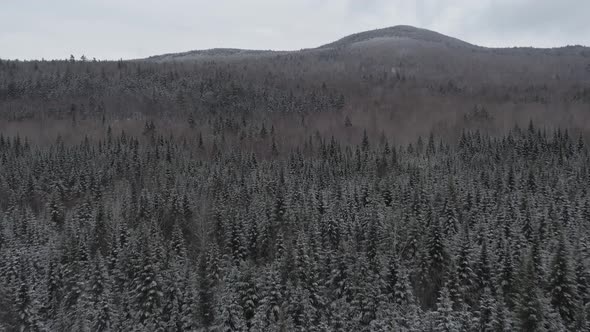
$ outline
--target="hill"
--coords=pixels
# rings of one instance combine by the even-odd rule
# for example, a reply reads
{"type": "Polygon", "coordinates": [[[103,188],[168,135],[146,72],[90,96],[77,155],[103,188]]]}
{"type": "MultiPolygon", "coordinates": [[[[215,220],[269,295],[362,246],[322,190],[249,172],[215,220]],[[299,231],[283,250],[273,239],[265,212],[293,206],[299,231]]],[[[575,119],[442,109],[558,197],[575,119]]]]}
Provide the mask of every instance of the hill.
{"type": "Polygon", "coordinates": [[[557,85],[558,90],[567,85],[578,85],[590,82],[590,48],[581,46],[570,46],[554,48],[488,48],[479,46],[429,30],[402,25],[357,33],[318,47],[294,51],[273,51],[229,49],[214,49],[162,55],[150,57],[147,61],[164,62],[200,61],[235,62],[254,64],[260,61],[277,64],[277,72],[289,72],[289,75],[312,76],[319,80],[318,72],[333,78],[357,81],[360,75],[366,78],[385,77],[392,76],[410,78],[428,85],[438,85],[442,82],[460,86],[465,90],[476,89],[483,85],[505,86],[514,85],[557,85]]]}
{"type": "Polygon", "coordinates": [[[320,49],[349,47],[357,43],[364,42],[374,39],[389,39],[389,41],[394,42],[403,39],[408,39],[430,43],[434,43],[449,47],[457,47],[476,48],[476,46],[454,38],[432,31],[411,26],[401,25],[397,26],[363,32],[350,35],[339,40],[319,47],[320,49]]]}
{"type": "Polygon", "coordinates": [[[179,53],[170,53],[161,55],[151,56],[147,60],[162,62],[167,61],[179,61],[196,60],[214,57],[226,57],[249,56],[259,56],[271,54],[281,53],[281,52],[258,50],[249,50],[230,48],[213,48],[215,49],[200,50],[196,50],[179,53]]]}
{"type": "Polygon", "coordinates": [[[184,52],[150,56],[144,60],[157,61],[185,61],[207,59],[218,57],[222,58],[251,57],[258,56],[317,53],[317,51],[335,50],[342,51],[356,47],[374,47],[393,46],[409,48],[419,46],[423,47],[453,49],[465,52],[490,53],[497,55],[526,55],[575,56],[580,55],[590,57],[590,48],[578,45],[549,48],[517,47],[489,48],[472,44],[459,39],[426,29],[405,25],[398,25],[389,27],[356,33],[327,44],[298,51],[256,50],[229,48],[220,48],[201,50],[195,50],[184,52]]]}
{"type": "Polygon", "coordinates": [[[209,59],[213,57],[239,57],[260,56],[284,54],[294,54],[307,53],[320,50],[335,49],[341,49],[354,46],[364,42],[377,41],[395,43],[411,40],[419,42],[436,44],[443,47],[458,48],[458,47],[474,49],[479,47],[457,39],[432,31],[405,25],[399,25],[391,27],[362,32],[350,35],[333,42],[318,47],[306,49],[299,51],[246,50],[247,49],[224,48],[220,48],[201,50],[195,50],[178,53],[172,53],[152,56],[146,59],[152,61],[185,61],[205,59],[209,59]]]}
{"type": "MultiPolygon", "coordinates": [[[[22,121],[36,123],[30,131],[36,135],[47,135],[48,120],[79,122],[83,118],[90,123],[96,118],[128,130],[142,131],[146,119],[164,123],[167,128],[208,127],[215,118],[215,134],[234,135],[243,123],[266,123],[267,127],[284,128],[290,137],[287,142],[301,140],[318,132],[329,136],[344,137],[351,144],[367,128],[369,135],[404,141],[434,132],[457,137],[463,128],[476,128],[500,133],[517,123],[525,125],[530,118],[544,126],[565,126],[586,130],[590,121],[587,110],[590,105],[590,48],[573,46],[550,49],[520,48],[485,48],[431,31],[407,26],[396,26],[354,34],[318,47],[296,51],[245,50],[226,48],[166,54],[141,60],[112,62],[54,61],[0,61],[0,119],[0,130],[10,128],[7,132],[23,131],[22,121]],[[241,124],[235,123],[236,118],[245,120],[241,124]]],[[[84,126],[78,125],[79,134],[89,133],[84,126]]],[[[74,138],[76,132],[67,132],[74,138]]]]}

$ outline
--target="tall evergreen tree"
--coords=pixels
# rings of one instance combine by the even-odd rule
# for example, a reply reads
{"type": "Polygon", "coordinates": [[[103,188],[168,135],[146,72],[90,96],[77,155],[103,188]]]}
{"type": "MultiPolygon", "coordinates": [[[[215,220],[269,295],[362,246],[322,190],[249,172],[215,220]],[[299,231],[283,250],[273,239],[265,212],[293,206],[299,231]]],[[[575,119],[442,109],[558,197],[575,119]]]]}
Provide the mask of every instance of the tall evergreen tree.
{"type": "Polygon", "coordinates": [[[576,299],[575,283],[572,279],[571,263],[566,245],[565,239],[562,234],[559,242],[557,250],[553,258],[549,284],[549,290],[551,298],[551,304],[557,311],[567,326],[571,326],[575,320],[577,304],[576,299]]]}

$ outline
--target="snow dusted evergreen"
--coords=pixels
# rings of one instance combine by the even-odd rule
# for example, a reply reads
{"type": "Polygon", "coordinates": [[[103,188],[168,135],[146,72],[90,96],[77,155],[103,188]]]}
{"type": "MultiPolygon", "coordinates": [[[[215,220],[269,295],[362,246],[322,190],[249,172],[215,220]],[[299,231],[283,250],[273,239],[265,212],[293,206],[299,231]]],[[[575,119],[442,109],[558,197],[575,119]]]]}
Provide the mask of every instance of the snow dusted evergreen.
{"type": "Polygon", "coordinates": [[[0,330],[13,331],[491,331],[587,331],[590,300],[588,239],[590,230],[590,155],[582,140],[573,140],[569,132],[517,128],[502,137],[491,137],[478,132],[464,132],[457,143],[442,141],[433,136],[405,146],[371,141],[365,131],[356,147],[316,134],[294,149],[282,148],[279,129],[252,126],[245,134],[264,143],[265,151],[227,144],[220,138],[203,140],[201,135],[192,142],[159,133],[152,125],[142,138],[110,130],[101,138],[68,145],[61,140],[36,146],[19,137],[0,136],[0,330]]]}

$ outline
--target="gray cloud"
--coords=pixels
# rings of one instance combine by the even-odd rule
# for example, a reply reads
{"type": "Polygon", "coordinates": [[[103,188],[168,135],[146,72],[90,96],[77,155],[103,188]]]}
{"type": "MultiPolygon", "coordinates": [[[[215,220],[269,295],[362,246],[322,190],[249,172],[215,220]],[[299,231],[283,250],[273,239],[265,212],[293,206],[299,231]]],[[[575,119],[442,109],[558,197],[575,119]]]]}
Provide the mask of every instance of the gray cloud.
{"type": "Polygon", "coordinates": [[[71,54],[110,59],[143,57],[156,54],[217,47],[231,47],[261,49],[297,49],[317,46],[356,32],[401,24],[407,24],[434,30],[483,46],[531,46],[546,47],[570,44],[590,44],[590,26],[586,24],[590,3],[585,0],[418,0],[414,1],[392,0],[283,0],[218,0],[214,1],[190,0],[157,1],[153,0],[90,0],[86,1],[64,0],[24,0],[2,5],[0,12],[0,58],[66,58],[71,54]]]}

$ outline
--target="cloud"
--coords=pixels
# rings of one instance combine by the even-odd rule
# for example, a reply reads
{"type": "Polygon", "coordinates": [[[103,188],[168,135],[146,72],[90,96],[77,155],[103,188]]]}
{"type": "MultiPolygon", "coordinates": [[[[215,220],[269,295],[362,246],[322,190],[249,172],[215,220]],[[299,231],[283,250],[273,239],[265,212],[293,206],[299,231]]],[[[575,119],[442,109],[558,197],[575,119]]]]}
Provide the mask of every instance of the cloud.
{"type": "Polygon", "coordinates": [[[153,0],[89,0],[85,1],[63,0],[23,0],[3,5],[0,14],[0,58],[66,58],[71,54],[110,59],[143,57],[156,54],[217,47],[231,47],[257,49],[281,49],[290,50],[318,46],[335,40],[352,33],[401,24],[413,25],[433,30],[485,46],[559,46],[569,44],[590,44],[590,27],[586,23],[586,14],[590,12],[590,2],[583,0],[417,0],[413,1],[393,0],[281,0],[218,0],[214,1],[186,0],[157,1],[153,0]]]}

